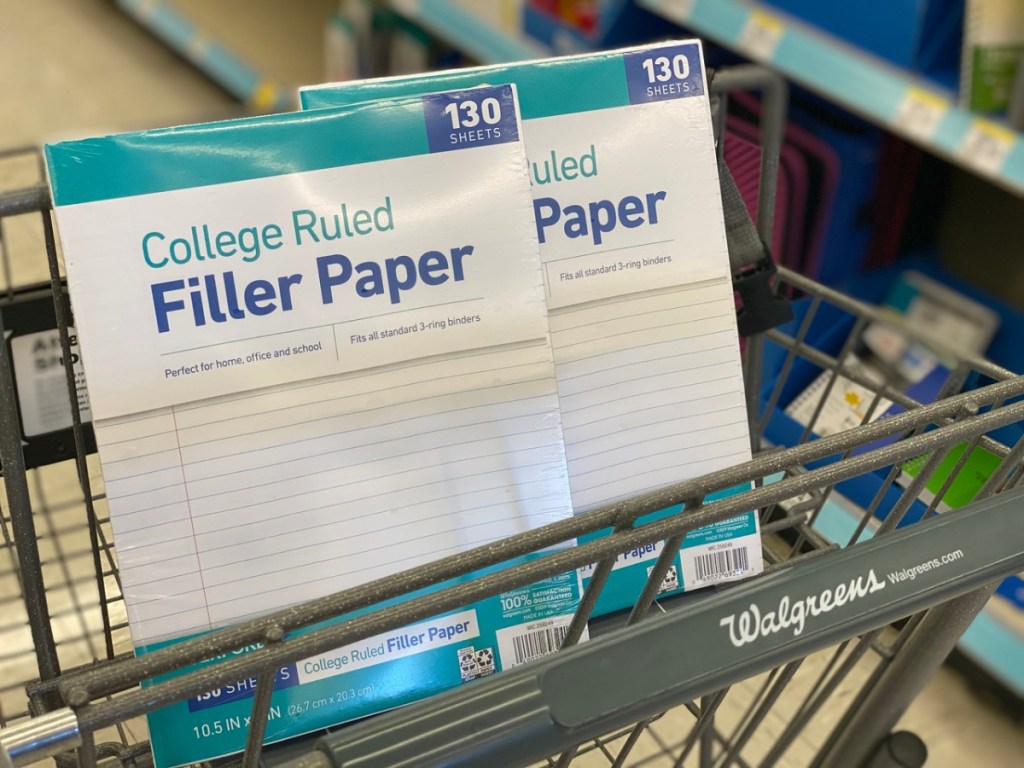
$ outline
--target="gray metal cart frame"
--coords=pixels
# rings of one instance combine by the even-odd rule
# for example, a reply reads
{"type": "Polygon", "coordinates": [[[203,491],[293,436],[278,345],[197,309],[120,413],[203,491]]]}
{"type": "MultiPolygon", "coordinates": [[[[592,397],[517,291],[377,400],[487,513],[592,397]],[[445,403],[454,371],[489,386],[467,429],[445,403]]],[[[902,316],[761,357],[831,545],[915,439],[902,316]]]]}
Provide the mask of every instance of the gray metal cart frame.
{"type": "MultiPolygon", "coordinates": [[[[860,662],[877,655],[878,665],[818,749],[817,766],[896,765],[885,757],[902,743],[889,737],[895,722],[993,591],[993,582],[1024,567],[1023,441],[1006,447],[988,433],[1024,420],[1024,379],[983,359],[961,359],[934,403],[917,403],[899,390],[864,379],[848,362],[868,323],[887,321],[876,309],[780,268],[773,284],[777,294],[807,296],[810,308],[793,333],[774,330],[747,339],[744,362],[755,456],[751,461],[436,562],[140,657],[118,655],[114,635],[125,630],[109,609],[120,597],[102,493],[93,492],[77,398],[71,396],[76,464],[99,599],[103,660],[64,670],[54,636],[35,508],[21,447],[10,358],[0,347],[0,448],[9,517],[2,520],[8,551],[16,544],[18,574],[39,676],[27,684],[29,716],[0,729],[0,768],[23,766],[52,755],[64,764],[144,766],[151,759],[145,742],[129,736],[122,726],[133,718],[241,678],[258,677],[243,767],[277,764],[347,768],[549,764],[563,768],[589,752],[622,767],[661,711],[683,705],[695,716],[691,730],[669,751],[678,767],[690,758],[702,766],[750,765],[749,741],[814,650],[836,647],[809,694],[757,763],[775,765],[860,662]],[[341,730],[316,742],[261,748],[276,668],[590,563],[597,564],[561,653],[341,730]],[[687,532],[753,509],[761,510],[766,573],[741,585],[710,589],[660,602],[658,589],[687,532]],[[861,427],[811,440],[821,404],[798,445],[784,449],[761,446],[764,429],[796,361],[806,360],[830,373],[826,396],[841,374],[872,390],[875,397],[861,427]],[[991,451],[1003,460],[970,506],[939,516],[934,511],[970,452],[966,449],[919,523],[896,529],[951,449],[964,443],[991,451]],[[619,552],[662,540],[664,549],[629,615],[591,622],[591,613],[619,552]],[[839,481],[889,469],[847,549],[824,540],[813,525],[839,481]],[[612,534],[296,637],[293,630],[353,612],[607,528],[612,534]],[[853,331],[835,356],[807,341],[813,317],[826,305],[852,317],[853,331]],[[768,672],[733,730],[720,729],[716,717],[736,682],[768,672]],[[787,350],[781,371],[762,408],[760,374],[765,343],[787,350]],[[260,650],[139,688],[140,683],[251,643],[262,643],[260,650]],[[902,463],[924,455],[923,467],[889,510],[882,506],[883,493],[898,486],[902,463]],[[885,580],[885,574],[937,559],[942,565],[901,584],[885,580]],[[705,504],[709,493],[751,482],[749,492],[705,504]],[[883,420],[871,420],[883,397],[907,411],[883,420]],[[640,517],[682,502],[684,510],[671,517],[641,524],[640,517]],[[874,540],[857,542],[871,520],[881,517],[874,540]],[[989,384],[961,392],[972,373],[989,384]],[[897,438],[879,449],[857,451],[883,438],[897,438]],[[589,621],[594,640],[576,645],[589,621]]],[[[762,182],[758,234],[770,242],[775,177],[786,97],[784,83],[760,69],[743,67],[718,76],[713,87],[722,103],[734,89],[758,89],[764,94],[762,182]]],[[[42,228],[68,387],[74,390],[70,334],[46,189],[39,186],[0,196],[0,249],[5,218],[36,215],[42,228]]],[[[734,252],[734,266],[742,278],[768,286],[770,270],[734,252]]],[[[759,238],[733,234],[749,253],[762,251],[759,238]]]]}

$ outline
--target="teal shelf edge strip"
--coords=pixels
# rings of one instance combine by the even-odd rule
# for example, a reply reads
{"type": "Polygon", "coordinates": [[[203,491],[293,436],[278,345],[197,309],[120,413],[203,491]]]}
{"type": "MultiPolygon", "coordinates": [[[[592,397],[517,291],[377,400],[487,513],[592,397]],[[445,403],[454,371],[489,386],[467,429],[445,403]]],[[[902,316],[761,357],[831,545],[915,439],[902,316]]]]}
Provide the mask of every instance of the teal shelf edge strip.
{"type": "Polygon", "coordinates": [[[198,27],[168,4],[159,0],[116,0],[120,9],[203,72],[239,100],[254,103],[261,108],[281,110],[295,107],[290,94],[275,88],[258,72],[229,50],[215,41],[204,36],[198,27]]]}
{"type": "MultiPolygon", "coordinates": [[[[986,609],[978,615],[960,639],[958,647],[977,663],[998,679],[1018,696],[1024,697],[1024,639],[986,609]]],[[[852,514],[830,498],[824,506],[813,527],[834,542],[844,544],[849,541],[856,529],[858,521],[852,514]]],[[[872,538],[873,532],[866,528],[863,539],[872,538]]]]}
{"type": "Polygon", "coordinates": [[[775,10],[766,8],[751,0],[638,0],[645,7],[747,57],[773,67],[787,77],[846,108],[969,171],[985,178],[1024,197],[1024,136],[1000,124],[958,108],[948,93],[804,24],[793,22],[775,10]],[[906,101],[921,96],[944,114],[921,135],[900,114],[906,101]],[[757,51],[744,38],[749,24],[758,25],[774,34],[777,42],[765,44],[757,51]],[[979,133],[996,152],[987,156],[972,150],[979,133]]]}
{"type": "Polygon", "coordinates": [[[550,54],[541,44],[523,38],[510,35],[491,26],[476,15],[461,8],[449,0],[391,0],[392,9],[409,20],[417,23],[447,42],[484,64],[496,64],[543,57],[550,54]]]}

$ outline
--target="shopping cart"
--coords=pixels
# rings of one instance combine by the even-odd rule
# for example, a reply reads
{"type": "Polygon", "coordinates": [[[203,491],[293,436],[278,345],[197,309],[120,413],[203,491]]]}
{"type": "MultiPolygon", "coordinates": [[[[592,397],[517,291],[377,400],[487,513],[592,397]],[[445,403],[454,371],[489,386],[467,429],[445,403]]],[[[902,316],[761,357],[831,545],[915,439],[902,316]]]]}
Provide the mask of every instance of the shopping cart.
{"type": "MultiPolygon", "coordinates": [[[[7,502],[0,524],[7,561],[1,568],[0,652],[6,677],[0,683],[0,767],[14,768],[53,756],[59,765],[150,766],[143,714],[240,679],[257,678],[246,752],[232,763],[347,768],[378,766],[644,765],[655,756],[679,766],[777,765],[877,766],[921,764],[917,739],[889,732],[1003,577],[1024,568],[1023,439],[1008,445],[992,435],[1024,420],[1024,379],[984,359],[959,359],[934,403],[918,403],[894,387],[867,379],[849,361],[869,323],[892,321],[874,308],[783,269],[774,274],[761,257],[761,241],[770,242],[775,176],[786,98],[785,84],[760,68],[741,67],[719,74],[713,84],[721,116],[730,91],[752,89],[762,91],[762,172],[757,235],[731,232],[751,258],[734,258],[745,325],[756,325],[777,310],[764,288],[807,306],[800,321],[745,339],[744,365],[755,454],[751,461],[352,589],[137,658],[130,647],[102,486],[76,397],[71,397],[73,462],[26,469],[9,354],[0,348],[0,452],[7,502]],[[543,659],[331,733],[262,748],[274,677],[278,667],[591,563],[595,569],[561,651],[543,659]],[[658,590],[687,532],[753,509],[760,510],[765,574],[744,583],[661,599],[658,590]],[[820,405],[798,444],[785,448],[768,445],[764,433],[794,370],[809,364],[829,374],[825,397],[842,374],[875,393],[861,426],[814,440],[820,405]],[[666,543],[631,611],[595,620],[590,615],[618,554],[655,541],[666,543]],[[970,505],[941,515],[935,512],[971,450],[966,450],[936,492],[925,487],[954,447],[983,447],[1002,459],[970,505]],[[873,477],[878,489],[843,548],[825,539],[815,526],[843,480],[873,477]],[[825,311],[853,328],[837,350],[816,346],[810,330],[825,311]],[[261,649],[140,687],[142,683],[257,642],[261,649]],[[393,600],[486,567],[488,575],[405,601],[393,600]],[[690,713],[686,732],[659,731],[662,713],[675,708],[690,713]],[[357,617],[298,637],[292,631],[360,610],[357,617]],[[73,491],[55,501],[41,493],[55,474],[73,491]],[[871,419],[884,397],[906,409],[884,420],[871,419]],[[750,482],[750,491],[705,504],[710,493],[750,482]],[[588,533],[611,528],[611,535],[574,547],[556,547],[588,533]],[[641,516],[681,503],[682,513],[647,523],[641,516]],[[940,563],[901,582],[886,577],[935,560],[940,563]],[[922,456],[921,472],[908,480],[901,467],[922,456]],[[800,705],[780,716],[782,699],[796,691],[800,705]],[[910,526],[908,512],[922,498],[926,511],[910,526]],[[499,567],[530,553],[544,553],[524,564],[499,567]],[[577,644],[588,622],[592,640],[577,644]],[[773,381],[762,377],[769,357],[773,381]]],[[[66,382],[74,393],[71,334],[46,189],[37,185],[0,195],[0,247],[10,276],[4,227],[30,219],[40,230],[66,382]]],[[[15,277],[6,279],[8,303],[16,298],[15,277]]]]}

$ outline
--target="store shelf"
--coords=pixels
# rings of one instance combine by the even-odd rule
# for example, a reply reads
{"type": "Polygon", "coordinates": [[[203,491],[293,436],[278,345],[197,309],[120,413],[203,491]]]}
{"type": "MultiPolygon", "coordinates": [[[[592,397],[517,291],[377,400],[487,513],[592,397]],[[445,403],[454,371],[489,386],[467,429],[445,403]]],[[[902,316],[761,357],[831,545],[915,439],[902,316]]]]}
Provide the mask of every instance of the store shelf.
{"type": "MultiPolygon", "coordinates": [[[[1024,197],[1024,136],[995,121],[979,117],[957,107],[948,93],[814,29],[755,3],[741,0],[638,0],[642,5],[756,61],[771,65],[798,83],[970,171],[1024,197]]],[[[289,91],[227,47],[203,35],[200,28],[168,2],[148,0],[117,0],[119,7],[238,98],[263,109],[282,109],[291,106],[289,91]]],[[[550,53],[545,47],[523,35],[504,31],[485,17],[478,7],[455,0],[390,0],[394,10],[482,63],[496,63],[542,57],[550,53]]]]}
{"type": "Polygon", "coordinates": [[[551,54],[544,46],[522,35],[515,35],[502,30],[482,16],[480,9],[474,10],[475,3],[463,5],[454,0],[391,0],[391,7],[398,13],[421,26],[449,44],[484,64],[492,64],[543,57],[551,54]]]}
{"type": "MultiPolygon", "coordinates": [[[[958,642],[958,648],[1020,699],[1024,699],[1024,611],[996,596],[974,620],[958,642]]],[[[831,540],[845,544],[856,531],[863,512],[852,503],[834,493],[829,498],[813,526],[831,540]]],[[[865,540],[874,536],[870,525],[861,536],[865,540]]]]}
{"type": "Polygon", "coordinates": [[[158,0],[117,0],[117,6],[128,15],[236,98],[260,110],[281,110],[294,108],[295,97],[294,88],[285,87],[226,45],[210,36],[196,21],[169,2],[158,0]]]}
{"type": "Polygon", "coordinates": [[[902,71],[831,36],[750,0],[637,0],[643,6],[753,60],[773,67],[790,79],[951,162],[1024,197],[1024,136],[1001,124],[958,108],[950,95],[933,84],[902,71]]]}

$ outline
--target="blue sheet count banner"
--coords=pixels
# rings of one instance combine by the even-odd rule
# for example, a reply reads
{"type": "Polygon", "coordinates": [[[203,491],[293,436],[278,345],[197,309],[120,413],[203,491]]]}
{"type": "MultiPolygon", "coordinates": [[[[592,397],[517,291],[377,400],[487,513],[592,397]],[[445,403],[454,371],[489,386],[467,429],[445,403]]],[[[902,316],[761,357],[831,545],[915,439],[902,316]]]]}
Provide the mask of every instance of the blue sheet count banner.
{"type": "MultiPolygon", "coordinates": [[[[750,459],[750,447],[733,298],[708,93],[700,42],[673,41],[606,53],[305,88],[300,95],[305,110],[510,80],[518,85],[533,198],[534,221],[541,252],[574,509],[582,512],[750,459]]],[[[762,569],[757,517],[752,513],[687,537],[663,585],[664,594],[746,577],[762,569]]],[[[632,603],[661,551],[652,547],[620,557],[597,606],[598,614],[632,603]]]]}
{"type": "MultiPolygon", "coordinates": [[[[567,517],[572,513],[538,246],[514,85],[495,84],[305,114],[275,116],[53,144],[46,155],[83,356],[128,616],[137,653],[143,653],[296,603],[311,600],[567,517]]],[[[273,741],[392,707],[535,658],[557,648],[579,597],[579,577],[570,574],[279,669],[266,739],[273,741]]],[[[157,766],[181,765],[239,751],[244,744],[254,682],[241,680],[149,716],[157,766]]]]}

